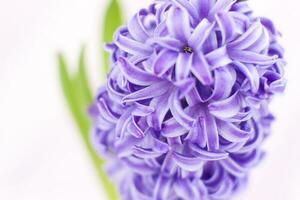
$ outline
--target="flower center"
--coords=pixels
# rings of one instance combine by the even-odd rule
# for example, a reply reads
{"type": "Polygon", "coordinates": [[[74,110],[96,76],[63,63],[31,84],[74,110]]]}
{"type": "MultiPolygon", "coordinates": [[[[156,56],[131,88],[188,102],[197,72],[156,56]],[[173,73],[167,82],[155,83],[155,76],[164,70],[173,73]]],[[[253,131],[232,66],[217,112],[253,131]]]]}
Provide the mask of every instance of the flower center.
{"type": "Polygon", "coordinates": [[[183,49],[184,53],[192,54],[193,53],[193,49],[191,47],[187,46],[186,45],[183,49]]]}

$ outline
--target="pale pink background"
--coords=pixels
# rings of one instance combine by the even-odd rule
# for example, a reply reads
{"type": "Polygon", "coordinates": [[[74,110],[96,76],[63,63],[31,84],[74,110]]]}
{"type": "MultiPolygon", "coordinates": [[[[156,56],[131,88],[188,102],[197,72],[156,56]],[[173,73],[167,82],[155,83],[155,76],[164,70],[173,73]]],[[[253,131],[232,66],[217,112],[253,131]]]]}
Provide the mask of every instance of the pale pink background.
{"type": "MultiPolygon", "coordinates": [[[[74,127],[60,90],[57,78],[57,70],[55,55],[58,50],[63,50],[71,64],[75,65],[79,49],[82,43],[87,44],[91,81],[95,89],[100,83],[100,58],[98,42],[100,17],[107,0],[0,0],[0,199],[7,200],[84,200],[105,200],[104,194],[99,186],[85,150],[74,127]]],[[[289,82],[285,95],[276,99],[272,106],[277,116],[278,121],[273,128],[273,135],[264,145],[269,154],[267,158],[260,167],[254,170],[248,190],[237,200],[299,200],[300,170],[300,135],[299,131],[300,119],[300,31],[299,25],[300,15],[300,2],[292,0],[249,0],[252,6],[257,12],[273,19],[284,34],[283,42],[287,50],[287,58],[288,62],[287,75],[289,82]]],[[[140,7],[151,1],[137,0],[123,0],[122,3],[126,8],[128,16],[140,7]]]]}

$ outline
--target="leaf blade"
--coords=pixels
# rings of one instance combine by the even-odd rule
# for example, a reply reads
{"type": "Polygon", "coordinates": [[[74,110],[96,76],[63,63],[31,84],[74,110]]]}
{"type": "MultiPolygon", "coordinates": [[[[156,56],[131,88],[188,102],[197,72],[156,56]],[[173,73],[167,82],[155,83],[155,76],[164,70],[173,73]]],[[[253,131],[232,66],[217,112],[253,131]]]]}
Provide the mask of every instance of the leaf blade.
{"type": "Polygon", "coordinates": [[[81,88],[82,93],[84,100],[84,105],[82,106],[86,107],[88,106],[92,103],[93,97],[92,92],[87,76],[87,70],[85,58],[85,48],[84,46],[81,48],[79,61],[78,68],[77,77],[78,77],[81,88]]]}
{"type": "Polygon", "coordinates": [[[87,132],[89,127],[87,126],[89,125],[84,122],[85,120],[82,116],[80,110],[77,105],[76,98],[73,92],[73,83],[72,78],[69,72],[68,71],[66,62],[64,56],[61,54],[59,54],[58,57],[59,70],[59,74],[60,80],[64,95],[72,115],[81,133],[82,132],[87,132]]]}

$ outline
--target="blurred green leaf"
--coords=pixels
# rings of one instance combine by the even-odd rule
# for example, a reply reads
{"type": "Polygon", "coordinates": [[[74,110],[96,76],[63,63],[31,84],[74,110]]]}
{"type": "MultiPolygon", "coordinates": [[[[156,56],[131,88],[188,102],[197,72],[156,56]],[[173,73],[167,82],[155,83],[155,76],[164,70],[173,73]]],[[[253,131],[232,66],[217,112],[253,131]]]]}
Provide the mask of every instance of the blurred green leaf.
{"type": "Polygon", "coordinates": [[[79,128],[81,137],[84,143],[91,158],[98,176],[106,192],[109,199],[112,200],[117,200],[118,198],[116,190],[114,186],[108,178],[102,167],[104,161],[100,158],[94,150],[89,139],[89,135],[90,121],[87,115],[87,110],[88,106],[92,103],[92,94],[89,86],[86,72],[85,55],[84,46],[81,50],[79,61],[78,70],[74,77],[69,73],[67,65],[65,59],[62,54],[58,55],[59,73],[62,90],[74,120],[79,128]]]}
{"type": "Polygon", "coordinates": [[[79,60],[78,69],[76,76],[76,79],[78,83],[79,92],[81,92],[80,96],[84,100],[81,102],[82,104],[81,108],[82,107],[86,109],[91,103],[93,99],[92,93],[90,87],[87,76],[85,58],[85,48],[84,45],[81,49],[79,60]]]}
{"type": "MultiPolygon", "coordinates": [[[[93,98],[91,90],[89,86],[86,69],[85,56],[85,49],[86,48],[82,47],[79,60],[78,69],[73,77],[68,70],[68,68],[65,59],[61,53],[58,57],[59,67],[60,80],[64,95],[72,115],[80,131],[81,136],[88,151],[96,170],[98,176],[101,181],[105,191],[106,191],[107,195],[110,200],[118,200],[118,194],[114,186],[108,178],[102,167],[104,161],[100,158],[94,150],[89,140],[89,133],[90,123],[89,119],[87,115],[87,108],[91,103],[93,98]]],[[[122,14],[120,6],[118,0],[110,0],[104,16],[103,27],[102,42],[101,49],[103,53],[103,68],[104,74],[107,74],[109,70],[109,54],[103,50],[103,46],[104,44],[112,41],[114,32],[122,23],[122,14]]]]}
{"type": "Polygon", "coordinates": [[[103,45],[108,42],[111,42],[113,38],[113,35],[117,28],[123,23],[122,19],[123,19],[122,15],[122,11],[119,3],[118,0],[110,0],[104,16],[104,18],[102,30],[103,30],[102,35],[102,43],[101,48],[103,56],[103,67],[105,75],[108,73],[109,69],[109,54],[103,49],[103,45]]]}
{"type": "Polygon", "coordinates": [[[79,106],[78,105],[76,94],[73,87],[73,83],[74,81],[68,71],[66,62],[64,57],[60,54],[58,57],[59,66],[59,70],[60,80],[64,95],[68,104],[70,110],[76,123],[77,124],[80,131],[82,133],[88,132],[89,127],[89,123],[86,121],[86,117],[83,116],[79,106]]]}

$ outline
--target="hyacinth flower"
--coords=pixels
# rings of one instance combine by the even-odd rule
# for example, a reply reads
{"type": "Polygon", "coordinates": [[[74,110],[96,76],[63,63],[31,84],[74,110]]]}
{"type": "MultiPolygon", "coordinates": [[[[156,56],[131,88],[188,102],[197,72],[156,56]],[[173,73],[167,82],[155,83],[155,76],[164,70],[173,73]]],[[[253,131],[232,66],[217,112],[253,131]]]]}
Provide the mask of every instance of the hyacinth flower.
{"type": "Polygon", "coordinates": [[[146,9],[142,9],[131,18],[126,25],[119,28],[116,32],[112,43],[106,44],[111,56],[110,70],[105,86],[100,88],[89,110],[93,123],[91,134],[91,140],[95,149],[106,161],[106,171],[118,187],[121,200],[230,200],[247,182],[251,169],[259,163],[265,155],[260,146],[270,133],[270,127],[274,118],[267,107],[275,94],[283,92],[285,85],[283,70],[285,65],[283,49],[278,42],[279,33],[270,19],[255,16],[246,2],[231,0],[161,0],[155,2],[146,9]]]}

